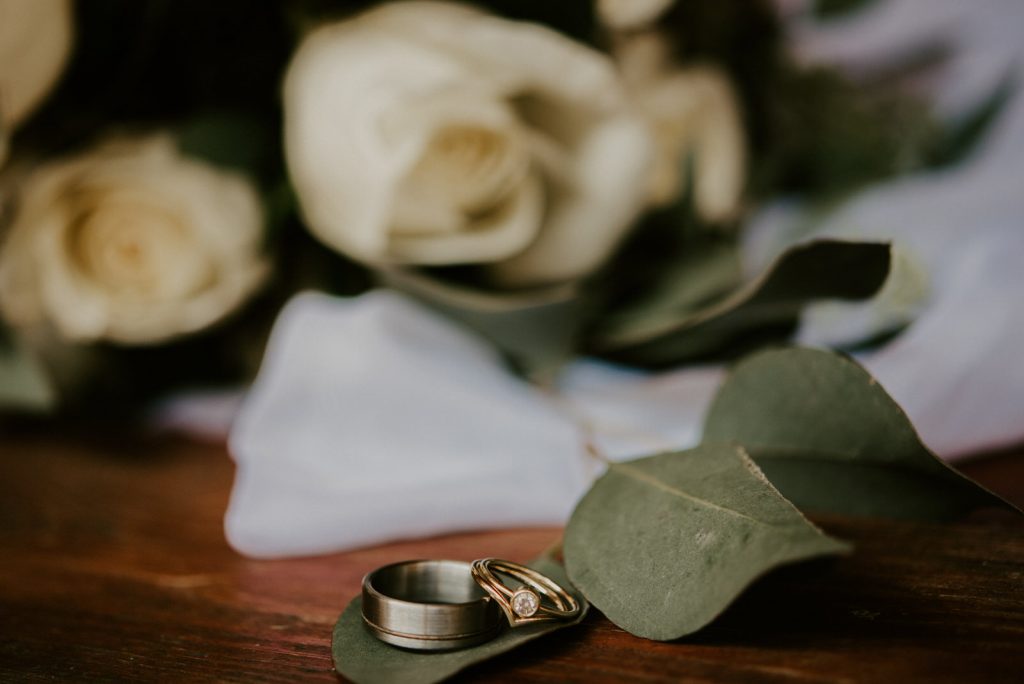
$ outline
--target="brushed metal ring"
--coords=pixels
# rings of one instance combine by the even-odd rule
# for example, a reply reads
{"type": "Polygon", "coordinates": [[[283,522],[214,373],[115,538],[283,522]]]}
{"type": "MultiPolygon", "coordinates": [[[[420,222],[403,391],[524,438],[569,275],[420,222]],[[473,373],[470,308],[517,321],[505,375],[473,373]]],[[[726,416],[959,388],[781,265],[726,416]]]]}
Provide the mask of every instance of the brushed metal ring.
{"type": "Polygon", "coordinates": [[[415,650],[447,650],[467,647],[490,640],[498,634],[502,627],[501,615],[497,605],[475,580],[470,563],[448,560],[411,560],[384,566],[366,575],[362,584],[362,618],[367,629],[377,638],[392,645],[415,650]]]}
{"type": "Polygon", "coordinates": [[[526,566],[510,561],[492,558],[475,560],[472,564],[472,575],[479,584],[498,605],[513,628],[540,622],[565,621],[574,619],[579,615],[581,607],[578,601],[567,591],[548,577],[526,566]],[[515,580],[519,586],[509,587],[501,579],[501,575],[515,580]]]}

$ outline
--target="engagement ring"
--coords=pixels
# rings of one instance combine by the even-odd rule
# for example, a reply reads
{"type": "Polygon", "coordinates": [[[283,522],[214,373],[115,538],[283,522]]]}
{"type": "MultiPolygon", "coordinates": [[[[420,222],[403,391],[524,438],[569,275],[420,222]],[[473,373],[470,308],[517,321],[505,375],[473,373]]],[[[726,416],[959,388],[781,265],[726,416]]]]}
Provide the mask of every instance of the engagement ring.
{"type": "Polygon", "coordinates": [[[572,595],[548,577],[526,566],[509,561],[489,558],[473,561],[472,566],[472,575],[489,596],[500,606],[512,627],[551,621],[567,621],[577,618],[581,606],[572,595]],[[502,577],[513,580],[516,584],[510,588],[502,581],[502,577]]]}

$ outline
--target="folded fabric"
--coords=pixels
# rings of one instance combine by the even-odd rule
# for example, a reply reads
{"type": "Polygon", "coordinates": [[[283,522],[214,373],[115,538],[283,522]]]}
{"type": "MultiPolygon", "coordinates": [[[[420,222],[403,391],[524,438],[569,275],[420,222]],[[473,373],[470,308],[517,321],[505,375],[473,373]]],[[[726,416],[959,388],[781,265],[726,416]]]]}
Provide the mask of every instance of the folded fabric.
{"type": "Polygon", "coordinates": [[[589,480],[587,459],[575,424],[556,410],[542,393],[505,371],[495,350],[397,293],[377,291],[350,300],[303,293],[287,304],[276,325],[259,375],[241,410],[230,435],[230,450],[237,462],[236,479],[225,521],[227,540],[240,552],[258,557],[313,554],[456,530],[561,523],[589,480]]]}

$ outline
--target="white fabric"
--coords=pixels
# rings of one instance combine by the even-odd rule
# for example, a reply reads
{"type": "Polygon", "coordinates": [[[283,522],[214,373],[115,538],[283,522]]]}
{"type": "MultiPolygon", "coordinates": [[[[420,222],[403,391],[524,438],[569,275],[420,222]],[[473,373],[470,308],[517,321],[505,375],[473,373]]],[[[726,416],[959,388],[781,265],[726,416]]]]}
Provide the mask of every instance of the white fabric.
{"type": "Polygon", "coordinates": [[[616,366],[592,359],[581,359],[570,365],[561,376],[560,388],[569,414],[588,430],[591,440],[609,459],[618,460],[693,446],[699,442],[704,413],[708,403],[725,375],[724,369],[717,367],[697,367],[655,374],[650,374],[616,366]]]}
{"type": "MultiPolygon", "coordinates": [[[[231,433],[231,450],[239,466],[226,524],[229,541],[242,553],[263,557],[316,553],[461,529],[562,522],[588,481],[593,465],[584,454],[580,426],[588,427],[590,439],[614,459],[691,445],[698,440],[702,413],[724,373],[721,368],[691,368],[653,375],[584,359],[572,364],[562,377],[557,402],[508,374],[489,346],[397,294],[375,292],[350,300],[303,294],[288,306],[277,323],[261,373],[231,433]]],[[[927,443],[946,458],[1024,440],[1024,256],[1024,96],[1017,94],[977,153],[960,167],[883,184],[854,197],[819,228],[819,234],[892,239],[929,274],[931,289],[920,316],[900,338],[860,359],[909,414],[927,443]]],[[[952,69],[937,81],[942,112],[954,118],[970,108],[964,103],[987,94],[1012,65],[1023,66],[1024,4],[1016,0],[895,0],[858,14],[851,20],[819,27],[794,12],[797,42],[805,59],[835,59],[849,65],[866,64],[938,35],[949,35],[957,52],[952,69]]],[[[804,217],[800,207],[781,203],[767,208],[755,220],[743,250],[752,269],[780,250],[804,217]]],[[[802,341],[815,344],[836,335],[829,316],[811,315],[798,333],[802,341]]],[[[868,333],[877,320],[869,307],[851,307],[844,334],[868,333]]],[[[185,416],[179,404],[170,415],[185,416]]]]}
{"type": "Polygon", "coordinates": [[[225,522],[228,540],[239,552],[258,557],[313,554],[400,538],[428,536],[454,530],[563,522],[589,479],[577,427],[553,409],[540,392],[503,370],[495,350],[394,292],[377,291],[349,301],[311,293],[298,296],[284,310],[272,336],[261,372],[231,432],[230,449],[237,462],[236,480],[225,522]]]}

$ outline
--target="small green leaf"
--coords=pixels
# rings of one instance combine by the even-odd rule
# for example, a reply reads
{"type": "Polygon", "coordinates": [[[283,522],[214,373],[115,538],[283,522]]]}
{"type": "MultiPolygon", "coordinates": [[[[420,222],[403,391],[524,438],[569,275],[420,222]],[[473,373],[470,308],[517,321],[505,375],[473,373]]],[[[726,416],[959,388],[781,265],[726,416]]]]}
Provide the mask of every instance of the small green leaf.
{"type": "Polygon", "coordinates": [[[1017,92],[1018,85],[1015,73],[1006,77],[990,94],[947,129],[930,152],[928,161],[931,166],[942,166],[955,164],[961,161],[974,151],[1017,92]]]}
{"type": "Polygon", "coordinates": [[[57,401],[56,392],[45,371],[37,359],[6,331],[0,329],[0,409],[9,408],[32,411],[46,411],[52,409],[57,401]]]}
{"type": "Polygon", "coordinates": [[[859,12],[865,10],[878,0],[818,0],[814,5],[814,12],[820,17],[826,19],[834,18],[851,13],[859,12]]]}
{"type": "Polygon", "coordinates": [[[178,132],[178,144],[183,154],[199,158],[217,166],[237,170],[260,180],[275,162],[276,151],[274,138],[264,122],[248,114],[229,112],[210,112],[192,119],[185,123],[178,132]]]}
{"type": "Polygon", "coordinates": [[[265,240],[267,245],[273,245],[286,230],[289,219],[297,214],[298,204],[294,189],[287,179],[283,179],[263,193],[262,197],[265,214],[266,236],[265,240]]]}
{"type": "Polygon", "coordinates": [[[804,511],[923,520],[946,520],[982,506],[1013,507],[945,465],[922,443],[906,415],[869,374],[851,359],[834,352],[798,348],[761,352],[739,363],[720,389],[709,410],[703,436],[704,443],[734,442],[744,446],[779,491],[804,511]]]}
{"type": "Polygon", "coordinates": [[[598,334],[606,338],[636,339],[645,337],[646,331],[670,328],[681,319],[715,303],[742,284],[740,265],[735,245],[722,241],[704,243],[701,248],[690,250],[671,263],[662,268],[654,282],[645,288],[642,296],[628,306],[612,312],[600,321],[598,334]]]}
{"type": "Polygon", "coordinates": [[[659,455],[611,465],[578,504],[566,529],[564,545],[566,568],[575,586],[615,624],[638,636],[660,640],[676,639],[702,628],[723,611],[755,578],[782,564],[847,551],[849,546],[822,533],[772,487],[742,449],[731,445],[705,445],[686,451],[659,455]]]}
{"type": "Polygon", "coordinates": [[[927,268],[914,254],[897,243],[892,245],[889,275],[884,285],[871,300],[858,302],[838,301],[833,300],[810,304],[801,314],[801,335],[815,340],[813,344],[847,351],[868,349],[892,339],[918,317],[927,303],[931,284],[927,268]]]}
{"type": "MultiPolygon", "coordinates": [[[[422,653],[390,646],[373,637],[364,626],[361,615],[361,596],[351,601],[339,618],[333,631],[332,650],[335,667],[339,674],[359,684],[428,684],[446,679],[472,665],[511,650],[546,634],[583,621],[589,607],[580,592],[572,591],[583,607],[579,616],[573,622],[543,623],[506,630],[493,640],[471,648],[451,651],[422,653]]],[[[562,566],[545,555],[529,564],[567,589],[571,586],[562,566]]]]}
{"type": "Polygon", "coordinates": [[[642,365],[659,366],[707,357],[712,354],[733,353],[759,340],[758,334],[788,332],[795,323],[802,308],[810,302],[825,299],[855,300],[868,298],[877,292],[885,282],[890,266],[890,249],[887,244],[851,242],[836,240],[816,240],[789,248],[762,276],[713,303],[696,311],[680,310],[674,318],[664,310],[647,319],[647,324],[614,327],[597,335],[596,349],[618,360],[642,365]]]}
{"type": "Polygon", "coordinates": [[[552,371],[572,355],[584,305],[573,286],[559,286],[524,292],[505,293],[484,291],[434,278],[424,273],[403,269],[383,269],[378,272],[384,283],[419,299],[436,310],[473,330],[496,345],[518,369],[536,377],[542,377],[552,371]]]}

